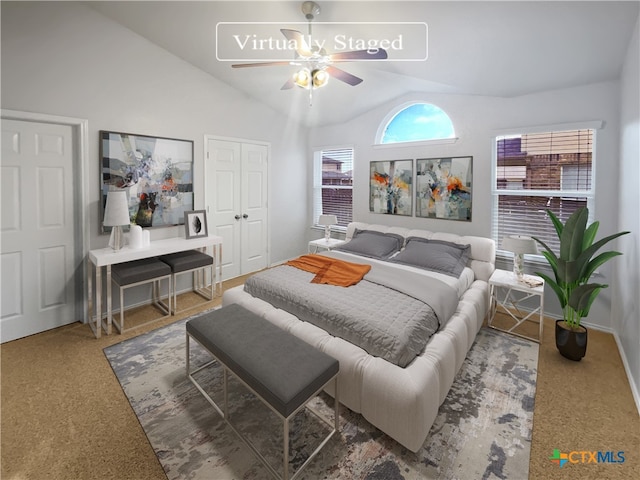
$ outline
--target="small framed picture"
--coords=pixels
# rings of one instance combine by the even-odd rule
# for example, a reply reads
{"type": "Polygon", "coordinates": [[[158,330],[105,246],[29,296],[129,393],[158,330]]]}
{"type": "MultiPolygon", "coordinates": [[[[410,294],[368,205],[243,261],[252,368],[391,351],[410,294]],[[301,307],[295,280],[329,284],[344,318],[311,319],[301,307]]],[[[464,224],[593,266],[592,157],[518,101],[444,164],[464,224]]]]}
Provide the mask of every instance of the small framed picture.
{"type": "Polygon", "coordinates": [[[184,214],[185,234],[187,239],[203,237],[208,236],[208,231],[206,215],[206,210],[195,210],[193,211],[185,211],[184,214]]]}

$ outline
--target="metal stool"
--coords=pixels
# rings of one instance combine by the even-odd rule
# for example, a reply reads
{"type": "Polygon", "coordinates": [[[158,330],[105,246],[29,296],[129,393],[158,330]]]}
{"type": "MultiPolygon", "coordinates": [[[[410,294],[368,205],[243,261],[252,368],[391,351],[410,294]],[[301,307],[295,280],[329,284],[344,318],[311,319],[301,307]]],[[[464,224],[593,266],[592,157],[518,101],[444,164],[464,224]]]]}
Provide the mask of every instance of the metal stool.
{"type": "Polygon", "coordinates": [[[173,293],[173,308],[172,313],[176,314],[189,309],[193,308],[213,299],[214,295],[214,260],[212,256],[197,250],[189,250],[166,255],[159,257],[159,259],[170,267],[172,273],[173,293]],[[180,310],[178,310],[177,297],[177,276],[192,272],[193,274],[193,291],[205,299],[205,301],[180,310]],[[207,269],[210,269],[211,279],[211,284],[207,287],[205,284],[207,269]]]}
{"type": "Polygon", "coordinates": [[[114,318],[113,322],[117,330],[121,333],[125,332],[124,323],[124,291],[129,288],[141,285],[146,283],[153,282],[152,291],[152,303],[162,311],[166,315],[135,326],[141,326],[167,317],[171,315],[171,283],[172,281],[171,270],[169,266],[155,258],[149,258],[140,260],[122,263],[113,265],[111,270],[112,282],[119,288],[120,308],[120,324],[114,318]],[[166,278],[168,282],[167,296],[168,305],[163,303],[160,298],[160,282],[166,278]]]}

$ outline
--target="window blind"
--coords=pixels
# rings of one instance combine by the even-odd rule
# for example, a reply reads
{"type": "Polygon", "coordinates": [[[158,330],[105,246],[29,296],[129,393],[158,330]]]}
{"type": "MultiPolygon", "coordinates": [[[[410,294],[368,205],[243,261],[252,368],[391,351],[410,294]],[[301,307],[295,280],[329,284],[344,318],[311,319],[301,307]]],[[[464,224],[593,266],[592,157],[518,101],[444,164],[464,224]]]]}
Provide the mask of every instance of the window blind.
{"type": "Polygon", "coordinates": [[[563,223],[579,207],[586,206],[593,210],[594,193],[592,185],[593,167],[593,141],[594,131],[590,129],[572,130],[496,137],[496,156],[494,164],[495,182],[493,186],[493,237],[500,250],[504,236],[520,234],[538,237],[557,252],[559,245],[555,230],[545,210],[550,209],[563,223]]]}
{"type": "Polygon", "coordinates": [[[353,162],[353,148],[348,148],[322,150],[317,152],[314,158],[314,213],[313,224],[317,225],[319,214],[333,214],[337,216],[338,226],[345,227],[352,221],[353,162]]]}

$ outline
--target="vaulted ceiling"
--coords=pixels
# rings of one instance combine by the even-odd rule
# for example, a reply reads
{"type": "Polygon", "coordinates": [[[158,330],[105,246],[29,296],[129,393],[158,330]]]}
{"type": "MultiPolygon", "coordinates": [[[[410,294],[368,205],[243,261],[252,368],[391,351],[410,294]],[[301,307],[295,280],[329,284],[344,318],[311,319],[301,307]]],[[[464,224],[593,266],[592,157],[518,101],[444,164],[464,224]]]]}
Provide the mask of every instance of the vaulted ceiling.
{"type": "Polygon", "coordinates": [[[215,55],[246,42],[247,52],[254,39],[266,38],[283,39],[280,28],[289,28],[308,33],[300,1],[106,2],[87,2],[91,7],[221,81],[309,126],[342,123],[370,109],[411,92],[444,93],[509,97],[615,79],[619,78],[627,48],[637,20],[640,1],[549,1],[545,2],[497,1],[342,1],[326,2],[316,0],[322,10],[313,21],[313,36],[336,47],[335,38],[359,40],[392,40],[400,27],[384,25],[393,22],[422,22],[426,24],[427,59],[412,59],[410,48],[417,47],[415,57],[421,56],[419,38],[410,31],[414,24],[408,25],[401,50],[388,48],[388,60],[340,63],[340,68],[365,80],[353,87],[332,77],[328,85],[314,92],[313,105],[309,106],[308,92],[300,88],[280,90],[284,83],[296,70],[295,66],[287,65],[253,68],[230,68],[234,61],[220,60],[215,55]],[[227,22],[237,22],[242,35],[234,38],[227,22]],[[255,25],[255,38],[247,22],[274,22],[268,25],[255,25]],[[223,31],[215,27],[223,21],[223,31]]]}

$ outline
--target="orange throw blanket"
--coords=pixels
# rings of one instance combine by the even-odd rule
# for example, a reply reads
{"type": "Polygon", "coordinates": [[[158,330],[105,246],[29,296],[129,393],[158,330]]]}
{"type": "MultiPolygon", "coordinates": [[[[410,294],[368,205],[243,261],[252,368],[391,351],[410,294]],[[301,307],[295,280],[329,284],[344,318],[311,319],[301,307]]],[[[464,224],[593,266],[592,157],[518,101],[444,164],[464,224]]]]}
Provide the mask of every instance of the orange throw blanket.
{"type": "Polygon", "coordinates": [[[323,256],[312,254],[308,254],[287,262],[286,264],[308,272],[317,274],[310,283],[326,284],[347,287],[358,283],[371,269],[370,265],[352,263],[323,256]]]}

